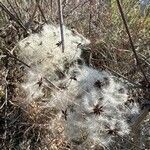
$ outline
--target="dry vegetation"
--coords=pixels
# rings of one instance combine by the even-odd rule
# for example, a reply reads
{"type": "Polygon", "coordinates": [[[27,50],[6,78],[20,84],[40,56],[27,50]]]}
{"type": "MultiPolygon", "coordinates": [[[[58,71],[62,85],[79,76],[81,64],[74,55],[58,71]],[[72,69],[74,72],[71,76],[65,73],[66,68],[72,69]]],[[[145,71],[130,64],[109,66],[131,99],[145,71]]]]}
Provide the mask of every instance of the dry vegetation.
{"type": "MultiPolygon", "coordinates": [[[[73,142],[66,137],[65,130],[63,125],[66,119],[67,111],[64,109],[56,118],[57,110],[50,107],[45,107],[40,100],[27,102],[27,94],[22,86],[25,81],[32,82],[32,77],[28,77],[34,74],[27,74],[27,69],[30,68],[28,61],[25,61],[18,48],[18,43],[32,34],[36,33],[40,33],[45,24],[57,25],[59,22],[58,7],[57,0],[1,0],[0,3],[0,150],[69,150],[74,150],[95,149],[99,150],[103,149],[118,150],[137,150],[139,149],[146,150],[150,149],[150,120],[148,115],[150,106],[150,17],[149,13],[150,9],[146,7],[144,16],[141,15],[139,1],[135,0],[128,0],[121,2],[121,4],[124,15],[129,31],[129,33],[127,32],[125,22],[124,22],[117,4],[117,0],[112,0],[111,2],[102,0],[63,0],[62,5],[64,22],[65,26],[74,31],[74,29],[92,42],[85,46],[81,47],[82,53],[82,57],[87,66],[94,68],[101,71],[106,71],[125,83],[128,90],[128,99],[126,103],[138,103],[140,110],[139,115],[135,117],[131,125],[131,131],[129,135],[125,137],[121,137],[115,136],[112,143],[107,146],[92,145],[79,141],[73,142]],[[130,34],[131,39],[128,38],[130,34]],[[62,121],[59,120],[63,117],[62,121]]],[[[52,93],[48,91],[50,90],[48,85],[53,86],[46,76],[44,80],[48,82],[45,86],[44,91],[47,95],[52,93]]],[[[59,75],[63,77],[63,74],[58,67],[59,75]]],[[[42,85],[42,80],[37,82],[39,87],[42,85]]],[[[100,114],[100,112],[95,107],[94,112],[100,114]]],[[[59,43],[55,43],[59,47],[59,43]]],[[[25,52],[21,52],[25,55],[25,52]]]]}

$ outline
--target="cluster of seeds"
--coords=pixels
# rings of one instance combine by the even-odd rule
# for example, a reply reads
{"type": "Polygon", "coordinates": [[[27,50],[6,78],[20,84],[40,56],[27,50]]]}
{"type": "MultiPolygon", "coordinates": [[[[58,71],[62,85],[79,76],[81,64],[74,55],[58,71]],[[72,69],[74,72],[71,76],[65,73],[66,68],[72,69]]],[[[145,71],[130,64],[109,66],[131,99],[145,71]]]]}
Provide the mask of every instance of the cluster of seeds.
{"type": "MultiPolygon", "coordinates": [[[[117,136],[122,137],[129,134],[130,130],[128,122],[131,115],[138,113],[138,106],[134,103],[126,104],[128,98],[128,94],[127,90],[123,84],[115,79],[112,75],[104,71],[99,71],[87,66],[81,56],[83,50],[81,45],[85,45],[91,42],[78,33],[68,29],[65,26],[64,40],[65,38],[65,51],[62,53],[59,27],[51,25],[45,25],[40,33],[32,35],[19,42],[19,56],[32,67],[26,70],[26,80],[22,86],[26,92],[26,101],[29,103],[41,103],[40,107],[46,107],[54,112],[56,118],[53,119],[53,122],[59,120],[65,129],[64,132],[68,140],[75,145],[102,145],[106,146],[113,141],[113,137],[117,136]]],[[[52,119],[50,125],[52,124],[52,119]]]]}

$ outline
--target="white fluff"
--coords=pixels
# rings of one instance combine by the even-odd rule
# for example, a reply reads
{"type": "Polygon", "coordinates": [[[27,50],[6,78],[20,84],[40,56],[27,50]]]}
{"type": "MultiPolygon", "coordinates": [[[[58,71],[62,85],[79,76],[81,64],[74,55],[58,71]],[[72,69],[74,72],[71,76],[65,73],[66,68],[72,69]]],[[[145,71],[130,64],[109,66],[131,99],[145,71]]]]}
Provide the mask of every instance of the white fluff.
{"type": "MultiPolygon", "coordinates": [[[[111,75],[104,71],[99,71],[85,65],[79,65],[75,62],[78,58],[82,59],[81,56],[81,47],[78,47],[78,44],[90,44],[89,40],[88,40],[78,33],[76,34],[69,30],[65,27],[64,31],[65,45],[65,50],[63,54],[61,47],[56,45],[60,40],[60,31],[59,27],[51,25],[45,25],[40,33],[31,35],[25,39],[19,42],[20,49],[19,54],[22,59],[31,66],[32,70],[27,70],[27,79],[23,85],[22,85],[26,92],[27,96],[27,101],[31,102],[37,99],[42,101],[46,99],[47,101],[45,106],[51,109],[54,108],[57,112],[66,111],[66,116],[62,122],[65,128],[66,134],[69,140],[75,144],[82,144],[88,141],[90,141],[95,144],[106,145],[113,141],[114,134],[110,135],[108,131],[111,130],[117,129],[117,134],[121,136],[127,135],[130,131],[129,126],[127,123],[128,116],[135,113],[138,113],[138,108],[136,104],[136,106],[126,107],[124,104],[127,100],[128,97],[127,90],[122,83],[115,81],[111,75]],[[45,79],[43,82],[48,88],[46,95],[44,92],[45,87],[42,85],[40,86],[37,84],[40,79],[46,77],[51,83],[46,83],[45,79]],[[58,71],[64,77],[59,77],[58,73],[55,71],[58,71]],[[95,106],[98,110],[101,107],[101,111],[95,110],[95,106]],[[66,65],[69,67],[66,69],[66,65]]],[[[54,122],[58,119],[54,120],[54,122]]]]}
{"type": "Polygon", "coordinates": [[[64,65],[65,61],[69,62],[69,63],[78,58],[80,58],[81,53],[81,49],[78,48],[78,44],[88,44],[91,42],[82,36],[76,35],[75,35],[69,30],[65,27],[64,30],[65,46],[65,50],[63,54],[62,52],[61,45],[59,46],[55,45],[61,41],[60,36],[60,28],[56,26],[56,27],[52,25],[45,25],[42,30],[41,33],[35,34],[33,34],[23,40],[19,42],[19,46],[20,50],[19,52],[21,57],[25,60],[24,61],[30,65],[36,66],[36,67],[39,71],[47,73],[55,70],[55,65],[56,65],[61,69],[63,70],[64,65]]]}

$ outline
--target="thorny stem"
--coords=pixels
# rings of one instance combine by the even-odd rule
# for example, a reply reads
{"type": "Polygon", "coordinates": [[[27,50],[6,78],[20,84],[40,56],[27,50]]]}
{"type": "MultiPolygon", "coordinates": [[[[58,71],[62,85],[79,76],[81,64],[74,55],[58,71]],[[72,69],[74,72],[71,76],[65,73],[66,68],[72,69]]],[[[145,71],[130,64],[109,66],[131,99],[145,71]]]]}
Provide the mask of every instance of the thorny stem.
{"type": "Polygon", "coordinates": [[[63,25],[64,27],[63,18],[62,7],[61,0],[58,0],[58,4],[59,14],[60,28],[61,36],[62,50],[62,53],[64,53],[65,46],[64,43],[64,30],[63,25]]]}
{"type": "Polygon", "coordinates": [[[122,7],[119,0],[115,0],[117,1],[118,8],[120,12],[124,25],[126,29],[126,31],[128,35],[131,47],[136,60],[137,65],[139,68],[144,77],[146,82],[149,83],[149,82],[143,69],[141,66],[141,64],[139,60],[138,56],[135,49],[131,36],[128,25],[127,26],[127,21],[126,21],[122,7]]]}

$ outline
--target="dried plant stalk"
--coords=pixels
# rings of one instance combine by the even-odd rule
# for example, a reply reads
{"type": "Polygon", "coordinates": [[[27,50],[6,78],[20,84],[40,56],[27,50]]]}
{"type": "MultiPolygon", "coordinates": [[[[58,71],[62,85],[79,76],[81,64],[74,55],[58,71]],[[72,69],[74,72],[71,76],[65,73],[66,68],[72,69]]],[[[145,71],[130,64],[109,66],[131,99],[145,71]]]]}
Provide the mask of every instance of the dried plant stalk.
{"type": "Polygon", "coordinates": [[[61,39],[62,48],[62,52],[64,52],[65,47],[64,42],[64,30],[63,25],[64,27],[63,16],[62,7],[61,0],[58,0],[58,4],[59,14],[60,25],[61,39]]]}

